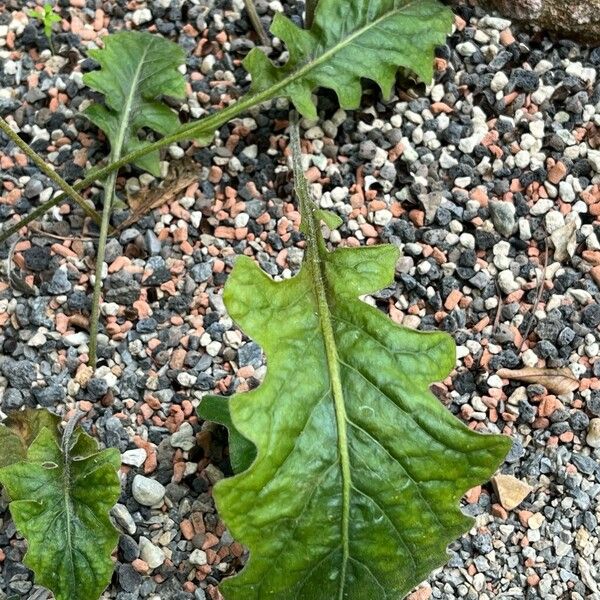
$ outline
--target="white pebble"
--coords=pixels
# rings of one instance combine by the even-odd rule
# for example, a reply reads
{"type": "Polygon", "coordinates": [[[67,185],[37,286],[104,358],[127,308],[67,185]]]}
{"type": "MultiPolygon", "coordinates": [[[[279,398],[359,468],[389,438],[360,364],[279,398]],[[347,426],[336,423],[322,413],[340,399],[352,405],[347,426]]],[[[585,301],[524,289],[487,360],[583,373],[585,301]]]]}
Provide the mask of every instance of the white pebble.
{"type": "Polygon", "coordinates": [[[473,55],[474,53],[478,51],[478,47],[473,43],[469,41],[458,44],[456,47],[457,52],[462,56],[468,57],[473,55]]]}
{"type": "Polygon", "coordinates": [[[501,388],[503,387],[503,383],[501,378],[497,375],[490,375],[492,376],[488,377],[487,382],[488,386],[494,388],[501,388]]]}
{"type": "Polygon", "coordinates": [[[385,226],[390,223],[393,217],[392,212],[386,209],[378,210],[374,215],[373,220],[376,225],[385,226]]]}
{"type": "Polygon", "coordinates": [[[159,482],[153,479],[148,478],[138,474],[134,478],[132,486],[132,493],[136,501],[141,505],[150,507],[162,503],[166,492],[165,487],[159,482]]]}
{"type": "Polygon", "coordinates": [[[145,537],[141,536],[139,540],[140,554],[141,559],[146,562],[151,569],[157,568],[163,564],[166,559],[164,552],[145,537]]]}
{"type": "Polygon", "coordinates": [[[530,210],[530,213],[535,216],[542,215],[546,213],[554,206],[554,202],[549,199],[540,198],[534,205],[530,210]]]}
{"type": "Polygon", "coordinates": [[[497,92],[501,91],[505,88],[509,81],[507,75],[502,71],[498,71],[494,76],[490,84],[491,91],[497,92]]]}
{"type": "Polygon", "coordinates": [[[498,284],[504,293],[509,294],[520,289],[519,284],[515,281],[513,273],[509,269],[502,271],[498,274],[498,284]]]}
{"type": "Polygon", "coordinates": [[[147,453],[145,449],[141,448],[135,448],[137,449],[126,450],[122,455],[121,459],[123,464],[124,464],[140,468],[144,463],[147,457],[147,453]]]}

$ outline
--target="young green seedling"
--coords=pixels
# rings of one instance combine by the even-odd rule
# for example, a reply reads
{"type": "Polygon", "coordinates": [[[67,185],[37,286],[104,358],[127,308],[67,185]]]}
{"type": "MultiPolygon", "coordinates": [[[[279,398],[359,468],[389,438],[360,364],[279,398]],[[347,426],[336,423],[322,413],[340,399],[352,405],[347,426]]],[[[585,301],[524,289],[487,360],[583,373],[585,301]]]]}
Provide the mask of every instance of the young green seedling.
{"type": "Polygon", "coordinates": [[[54,50],[52,42],[52,30],[54,24],[61,21],[61,16],[54,11],[51,4],[47,3],[42,7],[38,7],[34,10],[28,10],[27,15],[38,20],[43,24],[44,32],[49,44],[52,54],[54,50]]]}

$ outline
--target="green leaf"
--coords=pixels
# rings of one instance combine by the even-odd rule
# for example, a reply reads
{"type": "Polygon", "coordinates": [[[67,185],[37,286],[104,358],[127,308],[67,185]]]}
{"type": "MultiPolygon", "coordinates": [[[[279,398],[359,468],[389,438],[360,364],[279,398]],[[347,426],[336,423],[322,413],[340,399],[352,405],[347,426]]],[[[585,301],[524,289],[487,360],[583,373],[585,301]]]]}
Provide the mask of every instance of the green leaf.
{"type": "Polygon", "coordinates": [[[335,230],[343,224],[343,219],[339,215],[327,210],[319,209],[315,211],[315,216],[319,219],[324,222],[327,227],[331,230],[335,230]]]}
{"type": "Polygon", "coordinates": [[[305,117],[316,117],[316,110],[310,94],[319,86],[335,90],[342,108],[351,109],[358,108],[361,97],[361,78],[369,78],[377,83],[386,97],[390,96],[398,68],[403,67],[412,71],[425,82],[429,82],[433,74],[434,48],[443,43],[452,26],[452,12],[435,0],[357,0],[353,1],[321,0],[317,6],[313,24],[310,30],[301,29],[281,13],[276,15],[271,28],[272,33],[284,41],[289,51],[289,59],[283,67],[276,67],[259,48],[252,49],[243,64],[253,77],[251,92],[258,94],[271,89],[274,95],[285,95],[305,117]]]}
{"type": "Polygon", "coordinates": [[[44,29],[44,33],[47,39],[50,40],[52,33],[53,24],[61,21],[61,16],[54,11],[51,4],[46,3],[43,7],[39,7],[35,10],[29,9],[27,12],[28,16],[39,20],[42,22],[44,29]]]}
{"type": "MultiPolygon", "coordinates": [[[[160,100],[163,95],[182,99],[185,95],[185,81],[178,69],[185,61],[185,53],[178,45],[159,36],[146,33],[128,31],[104,37],[105,48],[101,50],[90,50],[89,55],[100,64],[101,70],[84,74],[83,81],[89,87],[104,94],[106,105],[93,104],[83,112],[92,122],[105,132],[111,144],[111,155],[114,161],[123,154],[137,150],[149,144],[138,137],[139,131],[145,127],[164,136],[175,131],[180,125],[177,113],[160,100]]],[[[156,176],[160,175],[158,151],[154,151],[138,159],[134,164],[156,176]]]]}
{"type": "Polygon", "coordinates": [[[247,257],[238,258],[223,294],[229,313],[249,336],[262,345],[267,357],[267,375],[262,385],[250,392],[230,398],[231,424],[257,447],[257,458],[245,472],[218,483],[213,492],[221,515],[235,537],[250,549],[250,560],[241,574],[223,582],[221,588],[226,600],[285,600],[300,598],[341,600],[400,599],[446,560],[446,545],[471,527],[473,521],[459,510],[460,497],[469,489],[489,478],[511,447],[508,437],[476,434],[452,415],[428,390],[430,383],[446,377],[456,363],[453,339],[442,333],[424,333],[397,326],[382,312],[360,301],[358,296],[374,292],[392,283],[399,251],[391,245],[326,251],[314,205],[309,199],[306,182],[296,164],[296,179],[307,246],[304,265],[295,278],[275,283],[247,257]]]}
{"type": "Polygon", "coordinates": [[[111,578],[113,567],[110,557],[119,537],[108,517],[108,512],[118,499],[120,492],[119,480],[116,472],[120,466],[120,454],[115,448],[98,452],[96,441],[78,429],[66,449],[61,449],[54,433],[45,427],[34,440],[28,451],[26,460],[0,469],[0,482],[5,486],[12,501],[9,506],[16,527],[27,540],[29,547],[23,563],[35,572],[36,583],[50,589],[58,600],[93,600],[99,597],[111,578]]]}
{"type": "Polygon", "coordinates": [[[56,440],[60,441],[58,429],[60,418],[49,411],[28,408],[21,411],[10,412],[5,422],[0,427],[0,468],[25,460],[28,448],[44,427],[54,435],[56,440]]]}
{"type": "Polygon", "coordinates": [[[229,405],[229,399],[217,396],[208,395],[204,396],[198,409],[198,413],[201,418],[217,423],[227,428],[229,437],[229,456],[232,468],[234,473],[239,473],[249,468],[256,456],[256,449],[252,443],[240,434],[234,426],[231,420],[229,405]]]}

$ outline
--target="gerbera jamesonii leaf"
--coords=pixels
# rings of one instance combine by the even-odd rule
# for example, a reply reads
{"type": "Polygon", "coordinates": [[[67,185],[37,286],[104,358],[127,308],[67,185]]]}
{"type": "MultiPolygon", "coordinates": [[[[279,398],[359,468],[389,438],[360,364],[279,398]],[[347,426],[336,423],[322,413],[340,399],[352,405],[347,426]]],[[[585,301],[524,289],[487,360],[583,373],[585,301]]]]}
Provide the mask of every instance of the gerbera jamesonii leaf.
{"type": "Polygon", "coordinates": [[[24,563],[35,572],[35,582],[52,590],[56,600],[95,600],[109,583],[113,568],[111,554],[117,544],[118,536],[107,514],[119,497],[120,487],[117,471],[120,465],[120,454],[115,448],[99,452],[95,441],[80,430],[76,431],[67,448],[61,449],[54,433],[44,427],[29,448],[26,460],[0,469],[0,483],[5,486],[11,501],[9,506],[12,517],[18,530],[27,540],[28,548],[24,563]]]}
{"type": "Polygon", "coordinates": [[[301,29],[280,13],[276,15],[271,28],[272,33],[284,41],[289,52],[289,59],[283,67],[276,67],[259,48],[253,49],[243,63],[253,77],[251,92],[260,93],[272,89],[273,95],[287,96],[304,116],[313,117],[317,114],[310,95],[317,86],[335,90],[342,108],[353,109],[359,107],[361,95],[361,78],[370,78],[380,86],[384,95],[389,96],[399,67],[407,68],[427,83],[432,79],[434,50],[437,45],[443,44],[452,24],[452,12],[436,0],[319,0],[312,26],[309,30],[301,29]]]}
{"type": "Polygon", "coordinates": [[[459,510],[459,500],[467,490],[489,478],[505,457],[511,442],[505,436],[476,434],[451,414],[427,389],[430,384],[447,376],[455,363],[454,341],[447,334],[418,332],[395,325],[385,314],[359,300],[359,296],[378,290],[392,283],[398,250],[390,245],[327,251],[305,182],[297,166],[296,179],[307,246],[304,265],[295,278],[275,283],[247,257],[239,257],[225,289],[225,303],[231,315],[248,335],[263,346],[268,360],[265,381],[256,390],[231,397],[230,410],[233,426],[257,447],[257,457],[247,470],[219,483],[214,490],[218,508],[233,535],[250,549],[250,560],[241,574],[223,582],[221,589],[226,600],[288,600],[299,599],[346,600],[398,600],[447,559],[446,545],[471,527],[473,521],[459,510]]]}
{"type": "MultiPolygon", "coordinates": [[[[111,155],[114,160],[145,145],[138,136],[140,129],[147,128],[163,135],[174,132],[180,125],[177,113],[160,100],[163,95],[182,99],[185,94],[185,81],[178,69],[185,61],[185,53],[178,45],[159,36],[141,32],[127,31],[104,37],[104,48],[100,50],[90,50],[89,55],[100,64],[101,69],[84,75],[83,80],[89,87],[104,94],[106,105],[92,104],[83,113],[108,136],[111,144],[111,155]]],[[[159,152],[153,152],[140,158],[135,164],[155,175],[159,175],[159,152]]]]}

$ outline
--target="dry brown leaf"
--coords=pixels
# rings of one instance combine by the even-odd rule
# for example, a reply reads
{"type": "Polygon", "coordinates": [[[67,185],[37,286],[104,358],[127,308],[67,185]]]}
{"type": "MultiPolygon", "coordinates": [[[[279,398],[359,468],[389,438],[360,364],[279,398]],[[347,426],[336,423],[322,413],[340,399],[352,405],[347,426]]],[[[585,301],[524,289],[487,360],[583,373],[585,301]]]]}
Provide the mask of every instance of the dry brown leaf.
{"type": "Polygon", "coordinates": [[[178,195],[198,179],[197,164],[191,159],[185,158],[182,160],[171,164],[168,174],[163,183],[158,187],[151,189],[143,189],[128,198],[128,203],[133,213],[120,225],[119,229],[122,230],[132,225],[145,215],[157,208],[176,199],[178,195]]]}
{"type": "Polygon", "coordinates": [[[531,384],[541,384],[550,392],[558,395],[568,393],[579,389],[579,383],[569,368],[552,369],[548,368],[538,368],[532,367],[518,370],[502,369],[498,370],[497,375],[502,378],[521,381],[531,384]]]}
{"type": "Polygon", "coordinates": [[[571,221],[553,232],[550,237],[555,248],[554,259],[557,261],[561,262],[574,255],[577,247],[577,235],[578,225],[575,221],[571,221]]]}

